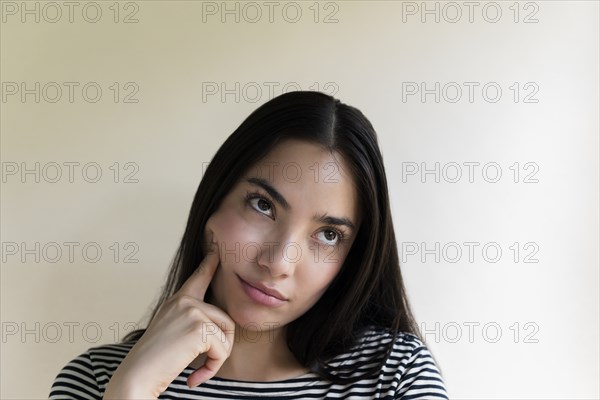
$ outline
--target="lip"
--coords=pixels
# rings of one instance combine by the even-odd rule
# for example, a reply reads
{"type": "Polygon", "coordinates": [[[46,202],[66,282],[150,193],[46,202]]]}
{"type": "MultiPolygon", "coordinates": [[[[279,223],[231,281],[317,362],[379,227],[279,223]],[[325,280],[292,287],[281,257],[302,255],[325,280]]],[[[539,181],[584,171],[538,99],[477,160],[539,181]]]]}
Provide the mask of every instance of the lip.
{"type": "Polygon", "coordinates": [[[280,306],[289,300],[278,291],[273,289],[268,288],[261,284],[252,282],[252,283],[246,281],[238,276],[245,293],[251,298],[257,302],[264,305],[274,307],[280,306]]]}

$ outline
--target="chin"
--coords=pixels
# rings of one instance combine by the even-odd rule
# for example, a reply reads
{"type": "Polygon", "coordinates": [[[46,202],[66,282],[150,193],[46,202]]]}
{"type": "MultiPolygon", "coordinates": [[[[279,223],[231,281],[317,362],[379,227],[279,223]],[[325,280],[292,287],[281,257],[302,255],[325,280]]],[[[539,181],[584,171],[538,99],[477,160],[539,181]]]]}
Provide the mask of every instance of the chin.
{"type": "Polygon", "coordinates": [[[282,324],[280,316],[272,310],[263,308],[259,305],[255,305],[249,302],[244,302],[244,303],[232,306],[232,310],[228,313],[233,320],[241,327],[251,331],[258,331],[268,329],[273,329],[281,326],[282,324]]]}

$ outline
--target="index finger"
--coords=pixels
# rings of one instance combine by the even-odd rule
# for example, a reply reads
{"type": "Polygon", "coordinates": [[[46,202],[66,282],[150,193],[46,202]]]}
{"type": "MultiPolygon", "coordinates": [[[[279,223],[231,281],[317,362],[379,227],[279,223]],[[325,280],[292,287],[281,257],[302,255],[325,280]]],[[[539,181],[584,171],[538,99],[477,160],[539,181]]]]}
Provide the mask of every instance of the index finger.
{"type": "Polygon", "coordinates": [[[179,294],[187,295],[203,301],[205,295],[219,263],[220,258],[217,244],[213,242],[208,247],[206,255],[197,268],[184,283],[178,291],[179,294]]]}

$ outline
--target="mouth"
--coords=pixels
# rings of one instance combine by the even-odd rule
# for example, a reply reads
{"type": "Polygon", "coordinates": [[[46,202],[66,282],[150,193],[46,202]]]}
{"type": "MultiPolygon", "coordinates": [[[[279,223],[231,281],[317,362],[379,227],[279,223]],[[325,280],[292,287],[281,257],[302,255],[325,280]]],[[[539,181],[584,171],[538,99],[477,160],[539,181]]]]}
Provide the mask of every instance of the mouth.
{"type": "Polygon", "coordinates": [[[238,278],[243,289],[247,296],[259,304],[271,307],[277,307],[285,304],[288,300],[282,295],[277,291],[269,290],[270,293],[267,292],[268,289],[259,288],[248,282],[236,275],[238,278]],[[276,296],[270,294],[276,291],[276,296]]]}

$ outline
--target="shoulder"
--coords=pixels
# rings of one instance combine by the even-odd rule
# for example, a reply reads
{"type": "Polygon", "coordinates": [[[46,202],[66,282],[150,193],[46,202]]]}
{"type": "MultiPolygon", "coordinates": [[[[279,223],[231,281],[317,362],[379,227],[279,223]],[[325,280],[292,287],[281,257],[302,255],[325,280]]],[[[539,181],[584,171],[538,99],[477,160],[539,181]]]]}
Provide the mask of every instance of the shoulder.
{"type": "Polygon", "coordinates": [[[439,368],[428,346],[416,335],[406,332],[393,332],[385,328],[370,326],[360,334],[357,344],[353,349],[351,359],[361,362],[369,360],[369,355],[380,354],[378,360],[382,366],[380,380],[393,381],[395,386],[395,397],[418,398],[437,398],[448,399],[444,381],[439,368]]]}
{"type": "MultiPolygon", "coordinates": [[[[363,329],[358,335],[362,343],[371,343],[384,342],[388,343],[394,338],[394,332],[387,328],[371,325],[363,329]]],[[[400,344],[410,345],[415,347],[422,344],[421,340],[414,334],[406,332],[397,332],[395,343],[400,344]]]]}
{"type": "Polygon", "coordinates": [[[374,326],[370,326],[357,333],[357,340],[356,344],[352,349],[352,353],[363,352],[361,353],[387,350],[391,347],[391,352],[389,358],[393,358],[400,362],[401,361],[407,362],[412,358],[420,358],[431,355],[427,347],[418,336],[407,332],[401,332],[393,333],[390,329],[374,326]]]}
{"type": "Polygon", "coordinates": [[[131,349],[136,342],[127,342],[129,343],[106,344],[92,347],[70,360],[57,374],[50,390],[49,399],[102,399],[105,387],[113,373],[131,349]]]}

